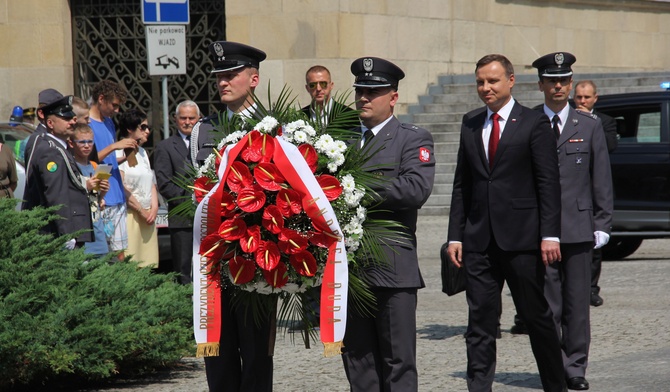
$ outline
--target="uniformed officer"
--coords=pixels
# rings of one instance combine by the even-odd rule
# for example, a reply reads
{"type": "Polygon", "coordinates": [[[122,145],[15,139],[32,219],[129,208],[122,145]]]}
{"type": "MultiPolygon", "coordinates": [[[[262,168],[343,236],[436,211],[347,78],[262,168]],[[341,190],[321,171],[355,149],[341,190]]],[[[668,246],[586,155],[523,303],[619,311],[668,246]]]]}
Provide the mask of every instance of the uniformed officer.
{"type": "MultiPolygon", "coordinates": [[[[241,303],[231,304],[233,289],[227,281],[222,283],[222,327],[219,356],[205,357],[207,379],[210,391],[268,392],[272,391],[273,362],[272,356],[275,334],[274,313],[260,320],[254,320],[252,308],[241,303]]],[[[250,46],[235,42],[217,41],[208,46],[213,65],[212,73],[217,77],[217,87],[222,103],[226,105],[226,111],[222,113],[241,127],[245,125],[244,119],[253,117],[256,109],[252,94],[259,82],[259,64],[267,57],[264,52],[250,46]]],[[[191,155],[193,164],[201,164],[214,150],[216,137],[215,128],[219,125],[220,115],[216,113],[196,123],[191,134],[191,155]]]]}
{"type": "Polygon", "coordinates": [[[43,122],[46,128],[46,135],[36,139],[33,156],[28,169],[29,173],[26,184],[25,200],[22,209],[29,209],[39,206],[47,207],[63,205],[57,212],[63,219],[57,219],[48,223],[42,230],[58,236],[82,230],[86,230],[66,245],[70,248],[81,246],[85,242],[93,241],[91,214],[86,187],[94,187],[93,183],[88,184],[82,180],[81,174],[71,154],[67,149],[67,140],[73,133],[73,127],[76,122],[75,115],[71,107],[72,96],[65,96],[41,108],[44,118],[43,122]]]}
{"type": "Polygon", "coordinates": [[[393,113],[398,100],[398,82],[406,76],[399,67],[387,60],[373,57],[362,57],[351,63],[351,71],[354,76],[356,106],[360,113],[363,148],[378,152],[367,162],[367,167],[378,166],[373,171],[385,180],[373,189],[379,194],[379,212],[368,214],[369,219],[397,220],[407,228],[403,231],[409,238],[405,244],[381,245],[386,258],[383,268],[379,263],[366,267],[364,278],[377,299],[371,315],[358,313],[355,306],[350,306],[342,356],[345,369],[352,391],[415,391],[419,388],[416,364],[416,318],[417,290],[425,286],[419,269],[415,234],[418,209],[427,201],[433,187],[435,164],[432,136],[428,131],[411,124],[400,123],[393,113]]]}
{"type": "MultiPolygon", "coordinates": [[[[211,73],[215,75],[217,80],[217,87],[221,101],[226,106],[225,113],[228,119],[239,119],[250,118],[254,116],[256,106],[254,102],[252,93],[259,84],[259,70],[260,64],[266,57],[265,52],[250,46],[236,42],[224,41],[216,41],[209,45],[209,54],[214,66],[211,73]]],[[[191,144],[191,159],[196,167],[202,164],[207,157],[214,151],[216,135],[215,128],[219,125],[220,113],[215,113],[199,121],[193,128],[191,139],[197,141],[191,144]]]]}
{"type": "Polygon", "coordinates": [[[560,335],[566,381],[569,389],[580,390],[590,389],[585,377],[590,341],[590,293],[592,252],[594,248],[600,248],[608,243],[613,211],[613,194],[608,150],[601,121],[595,115],[573,109],[567,102],[572,88],[572,65],[576,60],[575,56],[565,51],[544,55],[531,64],[538,69],[540,91],[544,92],[545,102],[542,109],[551,121],[557,140],[561,190],[561,262],[547,265],[545,280],[545,295],[554,316],[554,322],[560,335]]]}

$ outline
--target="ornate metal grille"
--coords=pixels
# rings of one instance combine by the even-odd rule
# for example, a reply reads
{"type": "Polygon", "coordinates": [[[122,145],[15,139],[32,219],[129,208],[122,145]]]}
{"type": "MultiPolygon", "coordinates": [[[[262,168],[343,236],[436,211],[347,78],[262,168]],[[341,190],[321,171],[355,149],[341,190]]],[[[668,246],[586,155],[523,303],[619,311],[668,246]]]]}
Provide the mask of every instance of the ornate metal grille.
{"type": "MultiPolygon", "coordinates": [[[[141,16],[141,0],[70,0],[73,31],[74,71],[74,91],[81,97],[88,99],[93,85],[106,78],[123,84],[130,93],[125,107],[136,107],[148,113],[153,124],[162,124],[160,76],[148,76],[145,31],[141,16]]],[[[209,74],[211,64],[207,52],[207,46],[214,40],[225,39],[225,29],[224,0],[190,0],[190,24],[186,29],[186,52],[187,62],[186,75],[168,76],[168,101],[172,112],[178,102],[188,98],[197,102],[205,116],[215,109],[220,99],[209,74]]],[[[152,132],[154,139],[149,141],[150,146],[161,138],[160,132],[152,132]]]]}

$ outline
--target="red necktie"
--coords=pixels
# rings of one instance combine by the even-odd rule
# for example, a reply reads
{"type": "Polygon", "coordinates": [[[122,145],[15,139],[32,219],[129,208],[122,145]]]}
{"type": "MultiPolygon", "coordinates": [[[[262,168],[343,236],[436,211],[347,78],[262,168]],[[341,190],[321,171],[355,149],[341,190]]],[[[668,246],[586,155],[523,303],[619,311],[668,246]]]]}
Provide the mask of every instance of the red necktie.
{"type": "Polygon", "coordinates": [[[489,139],[488,150],[489,164],[489,168],[492,169],[496,152],[498,146],[500,135],[500,128],[498,120],[501,116],[496,113],[491,114],[492,128],[491,134],[489,139]]]}

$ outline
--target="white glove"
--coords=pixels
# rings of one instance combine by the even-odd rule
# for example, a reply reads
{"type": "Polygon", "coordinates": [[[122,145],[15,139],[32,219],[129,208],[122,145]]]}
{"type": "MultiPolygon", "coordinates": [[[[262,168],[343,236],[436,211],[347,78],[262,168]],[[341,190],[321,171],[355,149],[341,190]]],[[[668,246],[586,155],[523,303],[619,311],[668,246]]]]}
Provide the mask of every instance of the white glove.
{"type": "Polygon", "coordinates": [[[610,238],[610,235],[604,232],[600,231],[595,231],[594,234],[594,238],[595,244],[594,249],[598,249],[601,248],[607,244],[610,238]]]}
{"type": "Polygon", "coordinates": [[[65,243],[65,248],[69,250],[73,250],[74,249],[76,244],[76,240],[74,238],[65,243]]]}

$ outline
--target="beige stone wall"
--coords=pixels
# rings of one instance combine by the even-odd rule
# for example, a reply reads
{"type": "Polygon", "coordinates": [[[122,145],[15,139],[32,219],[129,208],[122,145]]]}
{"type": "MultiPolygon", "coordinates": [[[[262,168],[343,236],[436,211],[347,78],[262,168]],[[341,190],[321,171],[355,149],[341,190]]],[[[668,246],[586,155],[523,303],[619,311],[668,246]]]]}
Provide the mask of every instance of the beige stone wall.
{"type": "MultiPolygon", "coordinates": [[[[323,64],[331,70],[337,91],[349,90],[354,77],[349,72],[350,61],[361,56],[385,57],[405,69],[407,76],[400,86],[400,114],[442,74],[472,74],[475,61],[487,53],[498,52],[507,55],[515,65],[518,74],[535,72],[529,65],[540,55],[559,50],[572,52],[579,59],[574,69],[578,72],[624,72],[669,70],[670,3],[647,0],[321,0],[225,0],[228,39],[253,45],[266,51],[269,59],[261,65],[262,85],[258,93],[264,97],[269,80],[275,97],[284,84],[291,85],[301,104],[310,102],[304,87],[304,72],[310,65],[323,64]]],[[[38,91],[52,86],[64,93],[73,93],[72,46],[70,12],[67,0],[0,0],[0,121],[6,121],[14,105],[35,106],[38,91]]]]}
{"type": "Polygon", "coordinates": [[[577,57],[576,72],[622,72],[670,70],[670,53],[667,49],[670,41],[670,4],[666,2],[609,0],[572,1],[526,0],[330,0],[226,0],[227,39],[247,43],[265,50],[269,60],[263,63],[261,75],[264,82],[271,81],[273,92],[278,92],[284,83],[292,85],[302,104],[310,101],[304,89],[304,72],[309,66],[319,63],[330,68],[337,89],[349,89],[353,80],[348,68],[352,60],[362,56],[375,56],[387,58],[405,70],[407,76],[400,86],[400,113],[405,112],[407,104],[416,102],[417,96],[425,93],[428,85],[436,82],[438,74],[471,74],[476,61],[485,54],[496,52],[506,54],[515,65],[517,74],[534,73],[530,65],[538,56],[555,51],[569,51],[577,57]]]}
{"type": "Polygon", "coordinates": [[[38,92],[49,87],[54,88],[65,94],[73,94],[72,49],[72,40],[69,5],[67,0],[0,0],[0,121],[8,121],[12,108],[17,105],[24,107],[37,106],[38,92]]]}

